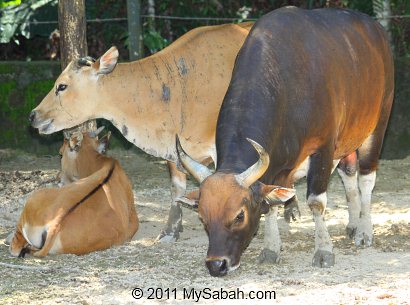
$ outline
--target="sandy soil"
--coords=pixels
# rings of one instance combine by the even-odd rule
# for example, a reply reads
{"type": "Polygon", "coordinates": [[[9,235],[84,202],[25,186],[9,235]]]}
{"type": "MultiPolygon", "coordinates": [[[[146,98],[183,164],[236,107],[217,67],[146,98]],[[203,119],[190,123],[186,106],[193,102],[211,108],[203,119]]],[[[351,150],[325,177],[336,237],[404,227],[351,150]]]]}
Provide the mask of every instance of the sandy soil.
{"type": "MultiPolygon", "coordinates": [[[[276,291],[276,300],[246,300],[228,301],[237,304],[260,304],[265,303],[292,304],[410,304],[410,157],[403,160],[382,161],[374,193],[372,213],[376,243],[370,248],[357,248],[344,235],[347,222],[347,209],[342,185],[338,176],[334,175],[330,183],[327,222],[335,247],[336,266],[329,269],[319,269],[311,267],[314,243],[314,227],[309,211],[304,202],[300,202],[302,217],[298,222],[287,225],[283,219],[279,219],[283,244],[282,261],[277,265],[259,265],[256,260],[263,243],[263,218],[259,233],[242,257],[242,265],[238,270],[223,278],[213,278],[209,276],[204,263],[207,246],[207,237],[194,211],[184,210],[184,231],[180,240],[173,244],[158,244],[153,241],[166,221],[170,197],[168,177],[165,164],[159,160],[137,154],[132,151],[115,151],[110,153],[119,160],[133,181],[137,208],[141,222],[140,229],[132,241],[125,245],[79,257],[72,255],[51,256],[44,259],[27,258],[17,259],[11,257],[4,242],[7,236],[14,228],[28,192],[53,182],[59,167],[59,156],[36,157],[29,155],[17,155],[12,151],[0,150],[0,304],[142,304],[173,303],[190,304],[195,301],[184,299],[183,289],[199,291],[209,288],[214,291],[241,289],[248,298],[251,291],[276,291]],[[143,290],[144,296],[139,300],[133,299],[131,291],[138,287],[143,290]],[[150,288],[159,288],[156,295],[163,300],[148,299],[150,288]],[[19,265],[15,269],[4,264],[19,265]],[[169,300],[166,290],[170,287],[169,300]]],[[[304,198],[306,187],[302,180],[297,186],[298,198],[304,198]]],[[[201,298],[200,303],[219,303],[212,299],[201,298]]],[[[191,181],[190,188],[196,187],[191,181]]]]}

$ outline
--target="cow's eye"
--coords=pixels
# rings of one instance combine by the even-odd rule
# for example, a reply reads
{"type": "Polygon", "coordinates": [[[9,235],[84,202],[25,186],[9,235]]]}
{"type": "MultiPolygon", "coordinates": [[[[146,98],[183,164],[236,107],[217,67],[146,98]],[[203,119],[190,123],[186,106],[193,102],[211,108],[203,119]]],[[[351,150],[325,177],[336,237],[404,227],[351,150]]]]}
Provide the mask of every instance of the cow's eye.
{"type": "Polygon", "coordinates": [[[56,91],[56,95],[60,92],[65,90],[68,86],[69,85],[63,84],[59,84],[57,87],[56,91]]]}
{"type": "Polygon", "coordinates": [[[244,218],[244,212],[242,209],[241,211],[235,218],[235,223],[239,223],[243,222],[244,218]]]}
{"type": "Polygon", "coordinates": [[[67,87],[67,85],[65,84],[59,84],[58,87],[58,91],[64,91],[67,87]]]}

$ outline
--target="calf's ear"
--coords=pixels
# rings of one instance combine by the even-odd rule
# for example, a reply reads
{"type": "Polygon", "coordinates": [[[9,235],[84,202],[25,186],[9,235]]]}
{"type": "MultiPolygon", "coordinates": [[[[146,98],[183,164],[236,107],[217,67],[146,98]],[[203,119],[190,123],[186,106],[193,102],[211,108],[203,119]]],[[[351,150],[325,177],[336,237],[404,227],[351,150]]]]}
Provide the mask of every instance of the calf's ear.
{"type": "Polygon", "coordinates": [[[114,69],[117,63],[119,55],[119,53],[116,47],[114,46],[113,46],[93,64],[93,68],[94,68],[97,74],[107,74],[111,73],[114,69]]]}

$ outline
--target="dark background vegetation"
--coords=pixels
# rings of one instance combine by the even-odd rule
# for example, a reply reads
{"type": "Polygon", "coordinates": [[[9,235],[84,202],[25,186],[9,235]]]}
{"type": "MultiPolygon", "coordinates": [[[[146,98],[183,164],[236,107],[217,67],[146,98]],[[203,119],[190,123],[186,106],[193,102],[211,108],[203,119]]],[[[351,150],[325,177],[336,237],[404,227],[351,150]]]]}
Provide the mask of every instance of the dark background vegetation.
{"type": "MultiPolygon", "coordinates": [[[[18,25],[9,42],[0,44],[0,148],[19,148],[38,153],[55,153],[57,145],[61,142],[61,134],[44,138],[38,136],[36,131],[28,127],[27,116],[30,110],[40,101],[53,85],[54,79],[59,73],[59,65],[50,61],[58,61],[58,50],[52,49],[59,45],[50,38],[50,34],[58,28],[57,17],[57,0],[16,0],[12,1],[0,0],[1,24],[6,19],[18,25]],[[20,2],[28,8],[19,12],[8,10],[10,2],[20,2]],[[37,3],[38,7],[32,8],[31,3],[37,3]]],[[[249,1],[236,0],[141,0],[141,5],[144,51],[145,57],[165,47],[190,29],[200,26],[242,21],[246,18],[255,19],[274,9],[288,5],[292,5],[309,9],[321,7],[345,7],[361,11],[375,17],[373,8],[374,0],[256,0],[249,1]],[[148,18],[153,7],[157,16],[186,17],[199,17],[193,20],[185,19],[148,18]],[[205,19],[200,18],[233,18],[233,20],[205,19]],[[150,3],[155,3],[150,11],[150,3]]],[[[387,158],[406,157],[410,152],[410,90],[408,84],[410,80],[410,17],[410,0],[390,0],[391,7],[391,32],[396,61],[396,99],[383,156],[387,158]]],[[[87,28],[87,35],[89,55],[98,58],[112,45],[116,45],[120,51],[120,61],[128,61],[128,38],[126,0],[86,0],[87,28]]],[[[117,131],[117,142],[126,147],[130,147],[117,131]]]]}
{"type": "MultiPolygon", "coordinates": [[[[358,10],[373,16],[373,0],[251,0],[154,0],[155,16],[214,18],[235,18],[237,23],[245,16],[251,19],[256,19],[270,11],[283,6],[292,5],[309,9],[323,7],[343,7],[358,10]]],[[[88,22],[87,31],[89,54],[95,57],[99,56],[113,44],[120,48],[122,60],[128,60],[127,41],[128,36],[127,21],[126,0],[86,0],[86,13],[88,22]],[[111,21],[104,21],[108,19],[116,19],[111,21]]],[[[53,30],[58,29],[57,18],[57,0],[44,0],[49,3],[31,12],[30,23],[23,32],[18,30],[10,43],[0,43],[0,60],[40,60],[49,58],[49,37],[53,30]],[[35,24],[34,21],[43,22],[52,22],[49,24],[35,24]]],[[[230,21],[218,20],[182,20],[156,19],[152,21],[148,16],[148,0],[141,0],[142,23],[144,36],[145,56],[164,47],[189,30],[199,26],[225,23],[230,21]]],[[[410,0],[390,0],[391,8],[391,15],[396,17],[391,18],[391,23],[394,45],[397,56],[405,56],[410,54],[410,18],[403,18],[398,16],[410,15],[410,0]]],[[[34,0],[20,0],[24,3],[39,2],[34,0]]],[[[6,3],[14,1],[0,0],[0,2],[6,3]]],[[[7,10],[2,14],[8,14],[7,10]]],[[[21,21],[16,17],[17,22],[21,21]]]]}

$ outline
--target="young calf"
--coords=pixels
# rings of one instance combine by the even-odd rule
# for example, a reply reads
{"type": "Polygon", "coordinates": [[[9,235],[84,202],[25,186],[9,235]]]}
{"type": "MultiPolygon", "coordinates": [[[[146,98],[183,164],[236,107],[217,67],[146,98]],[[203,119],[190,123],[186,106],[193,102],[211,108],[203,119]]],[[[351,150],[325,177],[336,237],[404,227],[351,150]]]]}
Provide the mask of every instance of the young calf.
{"type": "Polygon", "coordinates": [[[94,251],[106,249],[114,245],[119,245],[132,238],[138,228],[138,219],[134,205],[132,186],[124,171],[116,160],[100,153],[108,137],[98,141],[95,134],[79,133],[65,140],[60,151],[62,155],[62,181],[65,185],[60,188],[42,189],[35,192],[28,200],[21,215],[13,238],[10,247],[10,251],[13,256],[23,257],[27,252],[40,257],[49,254],[71,253],[79,255],[94,251]]]}

